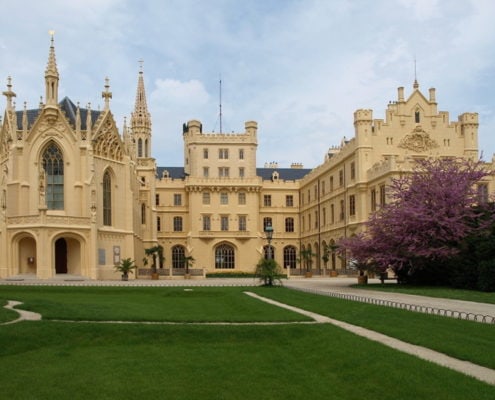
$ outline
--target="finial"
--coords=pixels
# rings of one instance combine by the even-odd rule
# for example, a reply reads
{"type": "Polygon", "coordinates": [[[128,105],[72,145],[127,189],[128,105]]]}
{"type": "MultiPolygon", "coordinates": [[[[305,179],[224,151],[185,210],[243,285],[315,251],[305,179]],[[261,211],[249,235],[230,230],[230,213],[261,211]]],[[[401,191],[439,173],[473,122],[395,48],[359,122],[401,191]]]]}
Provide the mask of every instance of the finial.
{"type": "Polygon", "coordinates": [[[419,87],[419,85],[417,79],[417,72],[416,57],[414,57],[414,78],[415,78],[413,86],[414,89],[418,89],[419,87]]]}
{"type": "Polygon", "coordinates": [[[139,66],[140,70],[139,73],[142,74],[143,72],[143,67],[144,61],[145,60],[141,59],[139,60],[138,60],[140,67],[139,66]]]}
{"type": "Polygon", "coordinates": [[[50,34],[51,38],[51,47],[55,46],[54,45],[54,37],[55,31],[53,30],[49,30],[48,33],[50,34]]]}
{"type": "Polygon", "coordinates": [[[104,109],[107,110],[109,109],[109,102],[112,97],[112,93],[109,90],[110,86],[109,83],[109,79],[107,76],[105,79],[105,90],[106,91],[102,92],[102,98],[106,99],[105,100],[105,102],[104,109]]]}

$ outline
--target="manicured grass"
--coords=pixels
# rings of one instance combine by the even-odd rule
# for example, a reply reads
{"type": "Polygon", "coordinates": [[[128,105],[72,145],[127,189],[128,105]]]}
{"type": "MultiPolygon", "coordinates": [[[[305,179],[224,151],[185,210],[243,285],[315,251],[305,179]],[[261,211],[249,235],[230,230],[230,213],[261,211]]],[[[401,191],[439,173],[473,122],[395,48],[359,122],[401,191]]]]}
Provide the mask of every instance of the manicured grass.
{"type": "Polygon", "coordinates": [[[495,338],[495,324],[484,324],[444,317],[430,315],[386,307],[344,300],[279,288],[270,289],[262,288],[253,288],[252,291],[285,303],[357,325],[365,327],[408,342],[430,348],[457,358],[495,369],[495,353],[492,349],[495,338]]]}
{"type": "Polygon", "coordinates": [[[178,325],[112,324],[57,322],[46,319],[45,312],[52,318],[86,319],[90,318],[141,320],[139,310],[151,321],[229,321],[287,321],[302,320],[300,316],[248,297],[241,292],[247,290],[335,318],[358,321],[360,326],[374,325],[383,330],[395,324],[396,337],[418,325],[411,334],[425,341],[435,343],[431,336],[454,335],[459,346],[466,344],[467,353],[476,350],[485,334],[491,339],[484,353],[492,353],[494,327],[470,322],[459,325],[444,325],[445,321],[460,323],[465,322],[307,294],[282,288],[194,288],[193,292],[180,288],[139,288],[0,287],[0,297],[25,302],[32,311],[42,312],[45,320],[0,326],[0,383],[2,398],[15,399],[147,399],[363,399],[372,400],[405,399],[495,399],[495,387],[361,338],[330,325],[178,325]]]}
{"type": "Polygon", "coordinates": [[[209,321],[245,322],[256,321],[304,321],[308,318],[274,306],[267,305],[242,293],[243,289],[228,287],[216,287],[212,288],[198,287],[191,288],[177,287],[151,287],[147,288],[131,287],[57,287],[35,286],[0,286],[0,300],[17,300],[23,302],[22,309],[41,313],[44,319],[85,320],[102,321],[106,320],[145,321],[186,321],[190,322],[209,321]]]}
{"type": "Polygon", "coordinates": [[[495,388],[444,368],[420,360],[350,334],[330,325],[226,326],[174,326],[68,323],[43,321],[28,322],[0,327],[0,353],[2,397],[8,399],[137,399],[230,399],[361,399],[374,400],[441,399],[458,400],[473,399],[482,400],[495,398],[495,388]]]}
{"type": "Polygon", "coordinates": [[[353,287],[361,289],[370,290],[393,292],[442,298],[446,298],[485,303],[495,304],[495,292],[484,292],[472,290],[466,290],[443,287],[419,286],[403,285],[399,285],[395,283],[376,284],[363,285],[353,285],[353,287]]]}
{"type": "Polygon", "coordinates": [[[7,305],[7,301],[4,301],[0,300],[0,323],[1,323],[14,320],[18,318],[18,314],[14,311],[7,309],[4,308],[5,305],[7,305]]]}

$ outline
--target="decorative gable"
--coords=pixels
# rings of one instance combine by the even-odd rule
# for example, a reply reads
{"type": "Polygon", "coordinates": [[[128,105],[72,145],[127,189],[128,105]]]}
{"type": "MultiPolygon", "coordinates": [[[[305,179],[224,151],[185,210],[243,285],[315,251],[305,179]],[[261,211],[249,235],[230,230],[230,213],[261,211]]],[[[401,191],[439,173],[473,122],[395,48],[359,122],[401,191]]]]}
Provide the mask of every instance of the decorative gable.
{"type": "Polygon", "coordinates": [[[99,121],[95,125],[95,130],[93,136],[93,150],[95,156],[99,156],[117,161],[122,161],[125,153],[124,146],[117,129],[115,122],[111,113],[107,112],[102,115],[99,121]]]}

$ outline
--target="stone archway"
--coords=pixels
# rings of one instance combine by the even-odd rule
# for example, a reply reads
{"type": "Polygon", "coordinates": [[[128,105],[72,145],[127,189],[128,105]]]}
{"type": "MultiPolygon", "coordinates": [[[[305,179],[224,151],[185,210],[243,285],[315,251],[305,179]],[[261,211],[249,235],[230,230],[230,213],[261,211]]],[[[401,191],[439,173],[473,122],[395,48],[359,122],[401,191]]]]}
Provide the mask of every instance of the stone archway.
{"type": "Polygon", "coordinates": [[[37,274],[36,243],[34,237],[30,236],[26,236],[21,238],[18,242],[18,274],[37,274]]]}
{"type": "Polygon", "coordinates": [[[82,250],[81,239],[72,235],[65,236],[62,236],[57,238],[54,243],[54,268],[56,274],[63,274],[82,275],[82,271],[81,267],[82,263],[82,250]]]}

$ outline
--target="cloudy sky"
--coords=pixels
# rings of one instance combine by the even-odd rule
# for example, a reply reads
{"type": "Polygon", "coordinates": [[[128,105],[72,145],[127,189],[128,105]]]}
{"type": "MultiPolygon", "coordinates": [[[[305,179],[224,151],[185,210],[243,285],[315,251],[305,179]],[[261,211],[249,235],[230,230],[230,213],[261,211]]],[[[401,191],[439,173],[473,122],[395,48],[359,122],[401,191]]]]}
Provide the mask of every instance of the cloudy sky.
{"type": "Polygon", "coordinates": [[[153,154],[159,166],[182,166],[182,123],[192,119],[200,119],[206,132],[219,131],[219,79],[222,78],[223,132],[243,132],[245,120],[259,121],[257,166],[276,160],[282,168],[299,161],[309,168],[321,163],[328,148],[353,135],[353,112],[359,108],[373,108],[375,118],[383,118],[388,101],[396,99],[397,87],[404,85],[407,97],[411,92],[416,67],[420,87],[427,96],[429,87],[436,87],[439,110],[449,111],[451,120],[466,111],[480,113],[479,140],[486,160],[495,153],[495,2],[491,0],[125,0],[16,0],[2,5],[2,23],[0,29],[0,83],[11,76],[19,110],[26,100],[29,108],[35,108],[44,92],[44,74],[50,42],[49,29],[55,30],[55,47],[60,76],[60,98],[67,96],[82,105],[102,106],[101,92],[108,75],[113,95],[111,107],[119,128],[133,109],[139,67],[138,60],[143,59],[148,102],[153,124],[153,154]]]}

